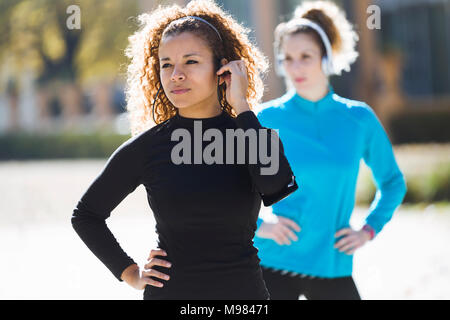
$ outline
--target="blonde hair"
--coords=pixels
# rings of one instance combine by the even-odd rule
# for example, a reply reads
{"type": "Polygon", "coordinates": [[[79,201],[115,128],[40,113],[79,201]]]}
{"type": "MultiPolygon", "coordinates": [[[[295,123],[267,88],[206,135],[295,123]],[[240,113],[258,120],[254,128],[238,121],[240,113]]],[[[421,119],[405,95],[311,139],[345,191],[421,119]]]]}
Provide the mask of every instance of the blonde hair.
{"type": "MultiPolygon", "coordinates": [[[[261,76],[267,69],[268,65],[266,57],[249,41],[247,35],[249,30],[237,23],[230,15],[226,13],[211,0],[193,0],[183,8],[177,5],[160,6],[152,12],[139,15],[140,29],[129,37],[129,44],[125,52],[131,60],[127,70],[127,78],[126,95],[128,116],[133,136],[148,129],[155,124],[152,119],[154,115],[156,124],[161,123],[176,115],[176,107],[167,99],[162,86],[157,99],[157,92],[161,85],[159,75],[160,71],[158,51],[159,44],[163,36],[167,33],[166,28],[170,25],[169,29],[171,34],[178,34],[182,32],[192,32],[204,39],[210,48],[215,58],[225,58],[229,61],[242,59],[246,65],[249,82],[246,98],[251,108],[255,108],[263,96],[264,86],[261,76]],[[170,24],[174,21],[187,16],[197,16],[212,24],[218,31],[223,41],[218,37],[213,28],[202,22],[192,19],[184,19],[178,23],[170,24]],[[152,114],[152,105],[155,100],[154,114],[152,114]]],[[[225,88],[222,84],[219,88],[221,104],[226,112],[233,117],[237,116],[231,106],[226,102],[225,93],[225,88]]]]}
{"type": "MultiPolygon", "coordinates": [[[[333,64],[336,74],[340,75],[343,70],[350,71],[350,65],[356,61],[358,54],[355,47],[359,38],[353,27],[346,18],[345,12],[332,2],[328,1],[306,1],[297,7],[291,20],[290,21],[300,18],[304,18],[312,21],[319,25],[325,32],[330,42],[333,55],[333,64]]],[[[278,24],[275,30],[275,41],[274,45],[281,51],[281,45],[283,40],[286,36],[303,32],[311,34],[317,41],[324,56],[325,52],[324,44],[316,31],[305,27],[287,28],[288,22],[278,24]]]]}

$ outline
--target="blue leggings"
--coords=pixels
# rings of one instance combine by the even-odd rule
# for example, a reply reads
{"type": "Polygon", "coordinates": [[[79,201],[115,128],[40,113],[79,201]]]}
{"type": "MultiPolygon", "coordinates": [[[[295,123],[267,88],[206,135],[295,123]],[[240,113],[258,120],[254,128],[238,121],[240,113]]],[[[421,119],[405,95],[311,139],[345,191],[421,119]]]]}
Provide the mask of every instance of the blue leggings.
{"type": "Polygon", "coordinates": [[[352,277],[351,276],[345,277],[326,279],[328,278],[316,278],[304,277],[297,275],[282,274],[280,270],[275,270],[262,267],[263,277],[270,295],[270,300],[298,300],[301,295],[304,295],[306,299],[311,300],[362,300],[352,277]]]}

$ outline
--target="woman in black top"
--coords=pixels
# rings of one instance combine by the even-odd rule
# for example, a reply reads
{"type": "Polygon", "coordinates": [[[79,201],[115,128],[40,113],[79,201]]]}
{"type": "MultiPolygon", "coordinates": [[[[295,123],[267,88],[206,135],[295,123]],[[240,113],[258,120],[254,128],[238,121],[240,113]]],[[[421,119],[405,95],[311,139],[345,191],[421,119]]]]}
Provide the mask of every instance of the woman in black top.
{"type": "Polygon", "coordinates": [[[93,253],[103,262],[120,281],[125,281],[136,289],[144,289],[144,299],[269,299],[268,293],[263,280],[256,248],[252,245],[261,199],[267,207],[298,189],[296,182],[277,135],[267,128],[262,128],[251,108],[262,96],[262,83],[259,75],[266,67],[264,56],[247,41],[246,31],[212,2],[203,0],[190,2],[185,9],[175,6],[159,8],[150,14],[140,16],[143,27],[131,37],[127,52],[132,60],[129,69],[127,97],[133,135],[112,154],[103,170],[83,195],[73,212],[72,224],[77,233],[93,253]],[[164,271],[171,279],[164,279],[157,266],[141,271],[133,259],[125,253],[105,223],[111,212],[127,195],[135,190],[141,183],[146,187],[149,204],[154,214],[159,247],[167,253],[166,259],[172,263],[172,267],[164,271]],[[263,172],[268,163],[261,160],[260,153],[264,145],[272,159],[276,158],[276,170],[269,174],[263,172]],[[256,133],[256,140],[242,136],[242,130],[256,133]],[[149,115],[155,119],[156,125],[146,130],[150,120],[149,115]],[[245,151],[245,162],[238,162],[243,150],[245,151]],[[257,161],[250,161],[256,150],[257,161]]]}

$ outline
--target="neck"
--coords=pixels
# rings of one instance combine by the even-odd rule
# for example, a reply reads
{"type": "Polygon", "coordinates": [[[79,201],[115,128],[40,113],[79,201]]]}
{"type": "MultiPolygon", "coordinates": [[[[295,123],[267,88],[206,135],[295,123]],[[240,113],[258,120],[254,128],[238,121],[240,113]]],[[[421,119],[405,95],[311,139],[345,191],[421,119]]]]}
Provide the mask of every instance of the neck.
{"type": "Polygon", "coordinates": [[[182,108],[178,108],[178,114],[183,117],[188,118],[197,118],[197,119],[214,117],[220,115],[222,111],[219,101],[215,99],[217,101],[205,101],[186,107],[182,108]]]}
{"type": "Polygon", "coordinates": [[[310,101],[314,102],[318,101],[322,99],[328,94],[329,90],[329,86],[328,81],[324,84],[322,84],[315,87],[301,90],[297,89],[296,90],[297,94],[306,99],[310,101]]]}

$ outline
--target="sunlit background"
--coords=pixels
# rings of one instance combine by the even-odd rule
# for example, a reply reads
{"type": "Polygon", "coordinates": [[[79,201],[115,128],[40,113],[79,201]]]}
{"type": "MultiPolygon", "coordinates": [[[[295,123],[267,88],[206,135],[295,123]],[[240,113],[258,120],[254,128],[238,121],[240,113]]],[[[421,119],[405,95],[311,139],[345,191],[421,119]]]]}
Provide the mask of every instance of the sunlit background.
{"type": "MultiPolygon", "coordinates": [[[[82,194],[104,166],[107,157],[131,135],[126,117],[124,88],[127,62],[124,53],[128,37],[137,29],[136,16],[161,4],[184,4],[189,1],[98,0],[0,0],[0,272],[3,276],[0,288],[0,299],[142,299],[142,293],[117,281],[76,235],[70,224],[72,211],[82,194]],[[74,11],[67,9],[73,5],[79,6],[80,28],[69,28],[74,11]]],[[[363,299],[450,299],[450,135],[450,0],[343,0],[336,1],[345,11],[360,37],[358,48],[360,55],[350,72],[331,78],[335,91],[342,96],[367,102],[375,111],[390,136],[399,164],[407,179],[408,191],[403,204],[378,236],[355,254],[354,278],[363,299]],[[370,24],[374,16],[373,5],[380,9],[379,30],[370,24]]],[[[154,220],[146,200],[145,189],[141,186],[115,209],[107,223],[127,253],[143,264],[149,252],[155,245],[154,220]]],[[[273,30],[277,24],[290,18],[299,0],[215,0],[250,30],[251,40],[260,47],[272,63],[273,30]]],[[[375,192],[370,171],[362,164],[358,183],[357,206],[351,222],[356,228],[361,225],[375,192]]],[[[284,94],[284,81],[276,76],[272,67],[265,80],[266,88],[263,102],[284,94]]]]}

